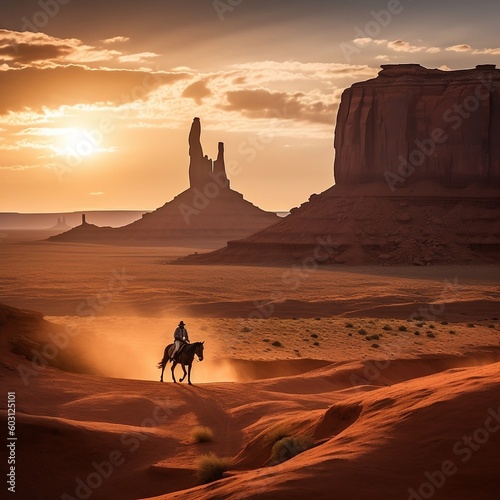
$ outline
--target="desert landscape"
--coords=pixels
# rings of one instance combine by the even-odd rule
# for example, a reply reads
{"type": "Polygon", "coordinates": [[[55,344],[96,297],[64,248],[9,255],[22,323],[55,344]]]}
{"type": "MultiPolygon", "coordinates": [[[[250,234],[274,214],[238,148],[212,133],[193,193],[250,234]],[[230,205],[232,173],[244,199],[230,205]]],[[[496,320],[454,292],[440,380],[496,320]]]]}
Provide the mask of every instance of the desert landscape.
{"type": "MultiPolygon", "coordinates": [[[[338,498],[406,498],[411,487],[422,499],[432,489],[443,498],[492,498],[492,492],[499,486],[495,458],[498,449],[500,332],[497,266],[366,267],[309,269],[253,266],[188,266],[170,263],[186,249],[129,248],[43,243],[1,245],[3,268],[0,295],[2,329],[2,376],[6,388],[16,393],[16,431],[22,444],[17,474],[21,498],[170,498],[303,498],[311,488],[326,499],[334,487],[338,498]],[[172,383],[168,366],[162,385],[156,365],[180,318],[185,321],[192,341],[205,341],[205,358],[193,365],[192,386],[172,383]],[[199,485],[199,458],[211,453],[230,460],[223,479],[205,486],[199,485]],[[308,438],[311,448],[280,464],[272,456],[273,442],[285,437],[308,438]],[[208,442],[197,443],[192,432],[207,426],[214,435],[208,442]],[[448,460],[455,464],[445,475],[441,468],[448,460]]],[[[295,454],[294,442],[283,453],[295,454]]]]}
{"type": "Polygon", "coordinates": [[[134,6],[117,2],[41,0],[8,5],[0,32],[0,254],[0,410],[6,453],[2,455],[5,497],[26,500],[308,499],[375,500],[494,500],[500,488],[500,267],[500,48],[494,47],[498,4],[478,10],[448,2],[436,4],[393,2],[379,6],[360,0],[347,5],[324,2],[149,2],[134,6]],[[175,356],[164,349],[176,339],[183,348],[175,356]]]}

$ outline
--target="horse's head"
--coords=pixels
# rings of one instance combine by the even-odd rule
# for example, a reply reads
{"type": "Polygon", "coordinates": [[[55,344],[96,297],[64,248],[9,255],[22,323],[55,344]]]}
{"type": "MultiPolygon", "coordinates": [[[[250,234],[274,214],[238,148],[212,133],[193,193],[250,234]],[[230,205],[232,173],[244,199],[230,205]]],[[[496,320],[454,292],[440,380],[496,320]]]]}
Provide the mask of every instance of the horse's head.
{"type": "Polygon", "coordinates": [[[204,340],[203,342],[197,342],[196,344],[195,353],[200,361],[203,361],[204,344],[204,340]]]}

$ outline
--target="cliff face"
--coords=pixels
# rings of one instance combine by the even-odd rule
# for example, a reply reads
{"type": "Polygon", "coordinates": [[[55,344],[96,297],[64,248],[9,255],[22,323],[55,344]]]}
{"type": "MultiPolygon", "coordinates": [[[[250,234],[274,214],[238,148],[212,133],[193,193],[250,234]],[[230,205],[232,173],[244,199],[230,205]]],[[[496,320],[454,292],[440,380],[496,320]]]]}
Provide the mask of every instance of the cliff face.
{"type": "Polygon", "coordinates": [[[242,240],[229,242],[227,247],[214,252],[185,258],[182,263],[255,263],[295,263],[304,267],[328,264],[371,264],[422,265],[500,261],[500,70],[486,64],[470,70],[452,71],[429,70],[417,65],[383,66],[378,78],[355,84],[343,93],[338,115],[335,136],[335,185],[292,211],[284,220],[242,240]]]}
{"type": "Polygon", "coordinates": [[[436,181],[447,187],[463,187],[472,182],[483,182],[492,185],[500,185],[500,86],[500,71],[493,65],[482,65],[470,70],[450,71],[430,70],[416,64],[384,65],[377,78],[355,84],[343,93],[338,114],[335,136],[335,173],[336,185],[383,181],[393,191],[403,184],[424,180],[436,181]]]}

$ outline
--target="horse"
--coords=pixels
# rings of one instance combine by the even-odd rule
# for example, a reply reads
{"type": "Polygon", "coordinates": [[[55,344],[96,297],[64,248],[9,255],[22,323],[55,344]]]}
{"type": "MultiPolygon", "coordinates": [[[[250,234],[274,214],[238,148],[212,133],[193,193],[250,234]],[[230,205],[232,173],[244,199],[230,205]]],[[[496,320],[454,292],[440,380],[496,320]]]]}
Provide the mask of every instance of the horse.
{"type": "Polygon", "coordinates": [[[184,372],[184,376],[178,381],[181,382],[185,379],[186,375],[188,376],[188,384],[192,385],[190,378],[192,364],[195,354],[198,357],[199,361],[203,361],[204,342],[195,342],[191,344],[185,344],[181,351],[177,355],[177,359],[170,358],[172,353],[174,344],[169,344],[165,349],[163,359],[158,363],[157,367],[162,369],[160,380],[160,382],[163,382],[163,375],[166,364],[171,360],[173,361],[172,367],[171,369],[173,382],[176,383],[174,372],[176,365],[180,363],[184,372]],[[186,372],[185,366],[188,366],[188,372],[186,372]]]}

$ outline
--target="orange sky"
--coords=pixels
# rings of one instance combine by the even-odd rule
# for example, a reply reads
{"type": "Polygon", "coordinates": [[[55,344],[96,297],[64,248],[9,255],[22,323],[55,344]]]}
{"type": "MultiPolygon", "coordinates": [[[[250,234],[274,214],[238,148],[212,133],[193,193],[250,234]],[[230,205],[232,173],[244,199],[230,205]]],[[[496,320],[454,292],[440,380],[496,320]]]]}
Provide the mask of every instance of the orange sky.
{"type": "Polygon", "coordinates": [[[188,156],[187,137],[193,116],[200,116],[203,125],[202,142],[206,154],[215,158],[218,140],[224,142],[231,186],[255,204],[267,210],[287,210],[307,200],[312,192],[321,192],[333,184],[333,134],[335,117],[342,90],[356,81],[375,77],[381,63],[417,62],[427,67],[460,68],[482,63],[500,64],[500,49],[486,29],[500,13],[499,5],[488,5],[474,19],[462,4],[452,12],[423,0],[417,7],[404,2],[387,18],[387,2],[382,2],[375,12],[373,2],[276,1],[264,2],[176,2],[151,0],[133,6],[114,1],[107,2],[37,2],[7,3],[0,33],[0,211],[41,212],[98,209],[155,209],[188,187],[188,156]]]}

